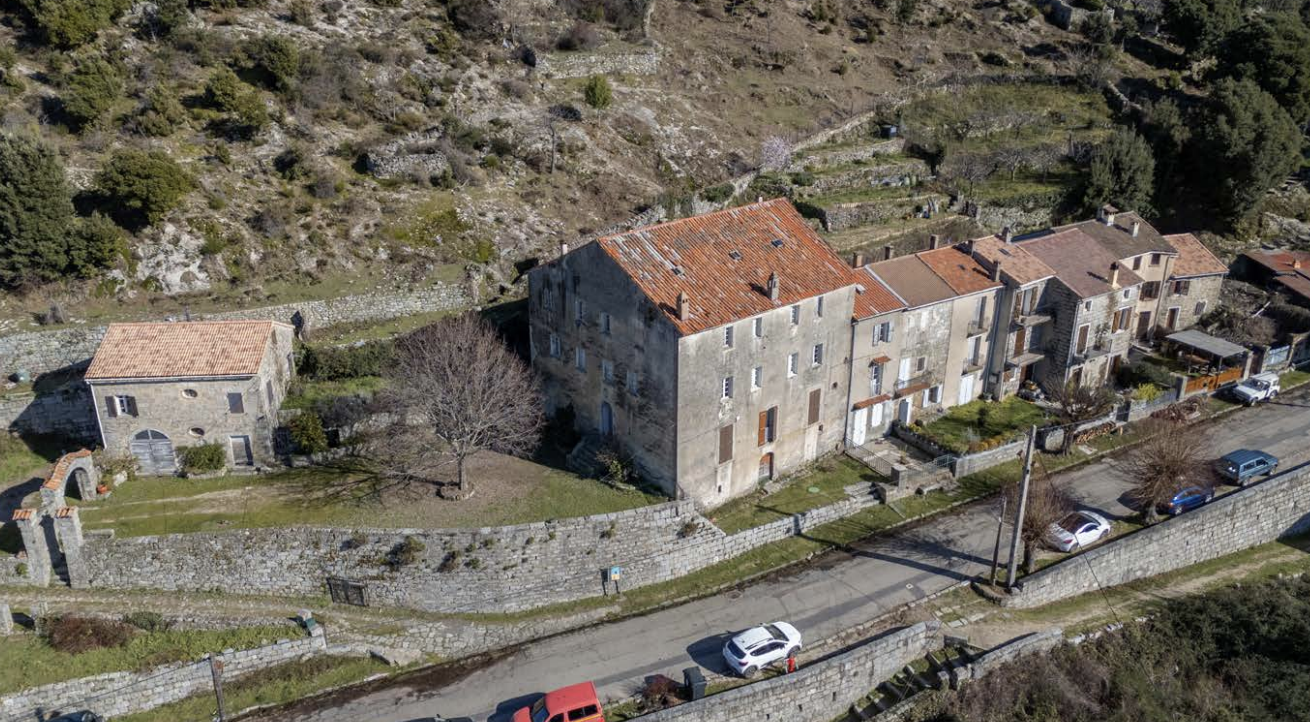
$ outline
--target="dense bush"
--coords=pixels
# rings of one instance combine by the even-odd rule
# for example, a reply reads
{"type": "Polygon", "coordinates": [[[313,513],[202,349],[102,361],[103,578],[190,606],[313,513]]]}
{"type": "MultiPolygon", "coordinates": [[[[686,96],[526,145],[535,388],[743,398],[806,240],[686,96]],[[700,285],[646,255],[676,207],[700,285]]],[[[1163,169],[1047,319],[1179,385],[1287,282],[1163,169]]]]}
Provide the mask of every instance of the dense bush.
{"type": "Polygon", "coordinates": [[[95,179],[95,188],[105,201],[116,220],[130,228],[156,223],[180,203],[194,187],[194,181],[172,158],[160,151],[124,150],[115,151],[95,179]]]}
{"type": "Polygon", "coordinates": [[[321,417],[313,411],[304,411],[291,420],[289,424],[289,432],[292,441],[299,452],[305,454],[314,454],[323,452],[328,449],[328,442],[321,417]]]}
{"type": "Polygon", "coordinates": [[[725,202],[733,196],[734,188],[732,184],[725,183],[707,188],[700,192],[700,197],[707,202],[716,203],[720,203],[725,202]]]}
{"type": "Polygon", "coordinates": [[[65,78],[61,99],[63,111],[75,129],[81,129],[93,124],[109,111],[122,96],[124,84],[120,70],[114,63],[99,57],[92,57],[79,62],[65,78]]]}
{"type": "Polygon", "coordinates": [[[158,137],[168,137],[186,122],[186,112],[176,95],[166,86],[161,84],[154,86],[147,91],[145,98],[135,122],[136,129],[146,135],[158,137]]]}
{"type": "Polygon", "coordinates": [[[599,110],[607,109],[611,104],[613,99],[612,89],[607,79],[602,75],[592,75],[584,87],[584,99],[587,104],[599,110]]]}
{"type": "Polygon", "coordinates": [[[126,624],[149,633],[162,632],[167,631],[173,627],[173,622],[164,619],[160,613],[149,611],[135,611],[124,614],[122,621],[126,624]]]}
{"type": "Polygon", "coordinates": [[[496,37],[501,29],[501,19],[494,4],[483,0],[443,0],[448,17],[454,27],[463,37],[473,40],[489,40],[496,37]]]}
{"type": "Polygon", "coordinates": [[[376,341],[353,346],[341,347],[326,347],[304,346],[301,351],[298,366],[298,373],[302,376],[316,380],[340,380],[380,375],[393,358],[394,348],[390,341],[376,341]]]}
{"type": "Polygon", "coordinates": [[[133,637],[133,630],[129,625],[120,621],[89,617],[83,617],[64,615],[45,620],[43,625],[45,642],[56,650],[68,654],[76,654],[98,649],[124,646],[133,637]]]}
{"type": "Polygon", "coordinates": [[[0,283],[11,288],[24,284],[39,283],[57,278],[66,268],[70,227],[73,221],[73,206],[60,159],[47,145],[33,138],[0,134],[0,283]]]}
{"type": "Polygon", "coordinates": [[[200,474],[218,471],[226,467],[226,451],[222,445],[215,443],[206,443],[193,446],[183,447],[178,450],[179,459],[183,471],[189,474],[200,474]]]}
{"type": "Polygon", "coordinates": [[[126,235],[115,223],[105,216],[96,213],[89,217],[80,219],[74,224],[68,239],[66,271],[82,277],[91,277],[99,270],[113,265],[117,260],[128,256],[128,247],[126,235]]]}
{"type": "Polygon", "coordinates": [[[389,551],[387,561],[388,565],[394,568],[399,568],[417,563],[426,549],[426,545],[416,537],[411,535],[405,537],[403,541],[398,543],[389,551]]]}
{"type": "Polygon", "coordinates": [[[245,65],[256,73],[267,88],[280,92],[287,92],[293,88],[301,68],[301,55],[295,43],[289,38],[282,36],[265,35],[248,41],[243,48],[245,59],[245,65]]]}
{"type": "Polygon", "coordinates": [[[63,49],[75,48],[93,40],[100,31],[107,28],[132,5],[131,0],[22,0],[22,5],[27,9],[40,32],[50,44],[63,49]]]}
{"type": "Polygon", "coordinates": [[[557,49],[565,51],[571,51],[590,50],[599,47],[601,40],[599,35],[592,25],[584,21],[579,21],[557,40],[557,49]]]}

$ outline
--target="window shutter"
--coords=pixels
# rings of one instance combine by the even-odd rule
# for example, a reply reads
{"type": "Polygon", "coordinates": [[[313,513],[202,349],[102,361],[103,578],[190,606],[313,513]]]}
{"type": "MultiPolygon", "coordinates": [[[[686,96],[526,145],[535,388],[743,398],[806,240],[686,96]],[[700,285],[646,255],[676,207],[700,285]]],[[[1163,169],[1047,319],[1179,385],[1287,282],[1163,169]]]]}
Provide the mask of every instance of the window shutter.
{"type": "Polygon", "coordinates": [[[763,446],[766,442],[766,433],[768,422],[768,411],[764,411],[759,413],[758,440],[758,445],[763,446]]]}
{"type": "Polygon", "coordinates": [[[721,464],[731,460],[733,455],[733,425],[728,425],[720,428],[719,445],[719,455],[718,462],[721,464]]]}
{"type": "Polygon", "coordinates": [[[127,404],[127,413],[131,416],[135,417],[138,416],[138,407],[134,396],[126,396],[127,404]]]}
{"type": "Polygon", "coordinates": [[[105,407],[109,417],[116,417],[119,415],[116,401],[114,396],[110,395],[105,397],[105,407]]]}
{"type": "Polygon", "coordinates": [[[820,413],[821,390],[816,389],[811,391],[809,397],[808,424],[814,424],[818,422],[820,413]]]}

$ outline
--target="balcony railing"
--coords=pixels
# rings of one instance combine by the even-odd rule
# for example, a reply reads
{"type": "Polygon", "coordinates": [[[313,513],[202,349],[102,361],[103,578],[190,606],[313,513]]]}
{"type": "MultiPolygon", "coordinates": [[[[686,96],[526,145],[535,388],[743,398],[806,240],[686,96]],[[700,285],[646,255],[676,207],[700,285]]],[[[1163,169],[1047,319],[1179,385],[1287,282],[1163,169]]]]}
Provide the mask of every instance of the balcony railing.
{"type": "Polygon", "coordinates": [[[1014,323],[1019,326],[1026,327],[1030,327],[1051,322],[1053,317],[1048,313],[1041,311],[1033,311],[1027,314],[1020,312],[1014,318],[1014,323]]]}
{"type": "Polygon", "coordinates": [[[986,320],[973,319],[969,324],[967,334],[972,337],[986,333],[990,327],[990,319],[986,320]]]}
{"type": "Polygon", "coordinates": [[[1073,363],[1078,364],[1107,355],[1111,353],[1111,345],[1109,340],[1090,345],[1081,352],[1075,350],[1073,354],[1073,363]]]}
{"type": "Polygon", "coordinates": [[[915,392],[929,388],[934,384],[933,376],[929,373],[922,373],[908,379],[902,380],[897,380],[894,385],[895,394],[898,398],[915,392]]]}

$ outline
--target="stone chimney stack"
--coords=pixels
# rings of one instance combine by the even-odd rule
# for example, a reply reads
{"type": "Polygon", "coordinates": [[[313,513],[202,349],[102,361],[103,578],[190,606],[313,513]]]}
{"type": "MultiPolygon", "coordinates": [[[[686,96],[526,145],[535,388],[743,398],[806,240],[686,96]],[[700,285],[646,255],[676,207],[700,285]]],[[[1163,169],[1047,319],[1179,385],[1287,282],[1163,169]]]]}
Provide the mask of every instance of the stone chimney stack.
{"type": "Polygon", "coordinates": [[[1130,232],[1132,237],[1138,237],[1140,232],[1141,225],[1140,221],[1133,221],[1130,232]]]}
{"type": "Polygon", "coordinates": [[[561,242],[560,247],[560,255],[562,256],[567,255],[570,249],[569,243],[565,242],[561,242]]]}
{"type": "Polygon", "coordinates": [[[991,280],[995,282],[999,282],[1001,278],[1002,264],[1002,259],[998,258],[992,268],[991,273],[991,280]]]}
{"type": "Polygon", "coordinates": [[[857,269],[865,265],[865,257],[863,253],[857,252],[853,254],[852,261],[852,267],[857,269]]]}
{"type": "Polygon", "coordinates": [[[767,283],[767,290],[770,300],[774,301],[778,301],[780,296],[780,283],[778,275],[775,271],[770,276],[767,283]]]}
{"type": "Polygon", "coordinates": [[[677,313],[679,320],[686,321],[689,317],[689,296],[684,292],[680,292],[677,298],[677,313]]]}
{"type": "Polygon", "coordinates": [[[1107,204],[1101,207],[1098,211],[1098,219],[1102,221],[1107,226],[1112,227],[1115,222],[1115,209],[1107,204]]]}
{"type": "Polygon", "coordinates": [[[1301,269],[1302,263],[1299,258],[1294,258],[1291,265],[1292,269],[1297,270],[1301,269]]]}
{"type": "Polygon", "coordinates": [[[929,238],[929,244],[930,250],[935,250],[939,248],[940,243],[940,239],[939,235],[935,234],[931,234],[929,238]]]}
{"type": "Polygon", "coordinates": [[[883,260],[891,260],[894,256],[894,249],[889,245],[884,247],[883,252],[883,260]]]}
{"type": "Polygon", "coordinates": [[[1120,287],[1118,282],[1119,274],[1119,265],[1117,261],[1110,264],[1109,283],[1111,288],[1116,290],[1120,287]]]}
{"type": "Polygon", "coordinates": [[[1009,244],[1013,242],[1013,231],[1011,227],[1007,225],[1002,230],[1000,235],[1001,239],[1004,243],[1009,244]]]}

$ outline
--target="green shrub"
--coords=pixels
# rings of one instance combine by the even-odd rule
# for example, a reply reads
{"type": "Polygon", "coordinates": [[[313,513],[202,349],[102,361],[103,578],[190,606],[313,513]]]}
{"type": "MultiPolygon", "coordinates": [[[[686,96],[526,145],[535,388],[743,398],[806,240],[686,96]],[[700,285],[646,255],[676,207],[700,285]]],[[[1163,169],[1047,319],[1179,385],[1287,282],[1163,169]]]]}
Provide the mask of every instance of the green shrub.
{"type": "Polygon", "coordinates": [[[0,203],[0,283],[9,288],[54,280],[60,277],[67,268],[71,227],[74,216],[71,192],[64,175],[63,163],[53,148],[32,135],[0,134],[0,186],[6,200],[0,203]]]}
{"type": "Polygon", "coordinates": [[[814,174],[808,171],[802,171],[791,174],[790,179],[793,184],[799,187],[808,187],[813,185],[816,181],[814,174]]]}
{"type": "Polygon", "coordinates": [[[170,157],[163,152],[122,149],[115,152],[96,177],[95,186],[114,214],[116,219],[129,226],[149,225],[159,221],[180,202],[195,187],[192,178],[170,157]]]}
{"type": "Polygon", "coordinates": [[[301,351],[298,366],[298,373],[306,378],[325,381],[351,379],[372,376],[380,376],[393,357],[394,345],[389,341],[375,341],[354,346],[340,347],[326,347],[304,346],[301,351]]]}
{"type": "Polygon", "coordinates": [[[426,545],[415,536],[409,535],[391,549],[387,559],[388,565],[394,568],[398,568],[411,565],[419,561],[422,554],[426,549],[426,545]]]}
{"type": "Polygon", "coordinates": [[[323,452],[328,449],[328,442],[321,417],[317,413],[310,411],[304,411],[290,421],[289,426],[290,437],[299,452],[306,454],[314,454],[323,452]]]}
{"type": "Polygon", "coordinates": [[[127,481],[134,480],[139,470],[139,460],[131,454],[116,456],[106,456],[102,450],[96,452],[97,456],[95,462],[104,477],[108,480],[119,473],[123,473],[127,481]]]}
{"type": "Polygon", "coordinates": [[[183,471],[189,474],[202,474],[222,470],[226,465],[226,451],[222,445],[215,443],[205,443],[179,449],[178,454],[181,465],[183,471]]]}
{"type": "Polygon", "coordinates": [[[148,633],[168,631],[174,626],[172,622],[164,619],[160,613],[151,611],[134,611],[124,615],[122,619],[124,623],[148,633]]]}
{"type": "Polygon", "coordinates": [[[728,201],[734,195],[734,186],[729,183],[725,183],[707,188],[701,191],[700,195],[703,200],[712,203],[722,203],[728,201]]]}
{"type": "Polygon", "coordinates": [[[1132,394],[1133,400],[1137,401],[1148,402],[1156,400],[1163,395],[1164,391],[1161,387],[1153,383],[1144,383],[1135,387],[1132,394]]]}
{"type": "Polygon", "coordinates": [[[48,42],[62,49],[76,48],[93,40],[100,31],[107,28],[132,5],[131,0],[22,0],[22,4],[30,13],[37,27],[48,42]]]}
{"type": "Polygon", "coordinates": [[[295,43],[287,37],[266,35],[248,41],[244,47],[245,65],[257,73],[266,87],[279,92],[286,92],[292,89],[299,74],[301,65],[301,55],[295,43]]]}
{"type": "Polygon", "coordinates": [[[80,61],[65,79],[61,100],[64,112],[75,128],[80,129],[92,125],[111,109],[122,96],[124,86],[121,74],[116,65],[102,58],[96,57],[80,61]]]}
{"type": "Polygon", "coordinates": [[[129,252],[126,236],[120,228],[108,218],[97,212],[88,217],[80,219],[74,224],[69,240],[68,269],[80,277],[91,277],[101,269],[109,267],[118,259],[127,257],[129,252]]]}
{"type": "Polygon", "coordinates": [[[136,121],[136,127],[144,134],[156,137],[168,137],[186,122],[186,112],[175,93],[164,85],[156,85],[147,91],[146,98],[136,121]]]}
{"type": "Polygon", "coordinates": [[[584,99],[587,104],[599,110],[604,110],[612,104],[613,96],[612,89],[606,78],[602,75],[593,75],[584,87],[584,99]]]}

